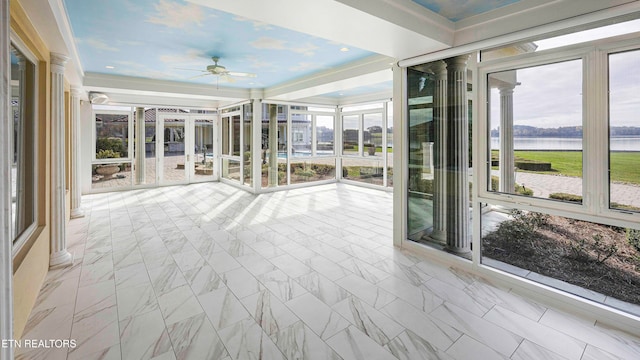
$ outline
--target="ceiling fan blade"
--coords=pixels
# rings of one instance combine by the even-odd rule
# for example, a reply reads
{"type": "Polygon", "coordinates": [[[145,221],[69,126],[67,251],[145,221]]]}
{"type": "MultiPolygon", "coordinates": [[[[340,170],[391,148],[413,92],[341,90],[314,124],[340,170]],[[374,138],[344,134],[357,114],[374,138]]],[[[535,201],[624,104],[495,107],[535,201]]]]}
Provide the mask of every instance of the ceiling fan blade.
{"type": "Polygon", "coordinates": [[[207,76],[212,74],[208,73],[203,73],[205,74],[198,75],[188,78],[188,80],[189,80],[202,77],[207,76]]]}
{"type": "Polygon", "coordinates": [[[235,83],[236,81],[233,77],[226,75],[222,75],[224,76],[220,76],[220,79],[226,82],[231,83],[235,83]]]}
{"type": "Polygon", "coordinates": [[[230,71],[232,72],[228,72],[228,75],[242,77],[249,77],[253,78],[257,77],[257,74],[253,73],[239,72],[234,72],[230,71]]]}

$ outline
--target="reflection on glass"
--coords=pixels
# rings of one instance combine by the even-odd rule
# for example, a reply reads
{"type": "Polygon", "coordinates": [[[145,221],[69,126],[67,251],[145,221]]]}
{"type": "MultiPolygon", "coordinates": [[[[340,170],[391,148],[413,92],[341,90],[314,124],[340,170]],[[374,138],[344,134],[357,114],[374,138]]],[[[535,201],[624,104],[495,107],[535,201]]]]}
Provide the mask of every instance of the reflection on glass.
{"type": "Polygon", "coordinates": [[[287,185],[287,105],[263,104],[262,137],[263,158],[262,161],[262,188],[273,187],[287,185]]]}
{"type": "Polygon", "coordinates": [[[230,132],[229,134],[230,129],[229,125],[230,119],[229,117],[223,117],[222,120],[222,155],[230,155],[230,132]]]}
{"type": "Polygon", "coordinates": [[[312,115],[298,114],[292,114],[291,127],[292,125],[291,133],[292,137],[291,142],[291,154],[293,157],[310,156],[312,155],[312,115]]]}
{"type": "Polygon", "coordinates": [[[334,155],[334,116],[318,115],[316,117],[316,155],[334,155]]]}
{"type": "Polygon", "coordinates": [[[175,119],[165,118],[164,125],[163,168],[163,178],[164,182],[181,182],[186,180],[185,163],[185,123],[184,119],[175,119]]]}
{"type": "Polygon", "coordinates": [[[131,167],[132,169],[131,163],[127,162],[128,163],[114,163],[92,164],[92,180],[91,189],[110,189],[131,187],[133,181],[131,167]]]}
{"type": "Polygon", "coordinates": [[[383,133],[382,122],[382,113],[375,113],[371,114],[364,114],[363,141],[363,154],[366,156],[382,156],[382,137],[383,133]]]}
{"type": "Polygon", "coordinates": [[[638,95],[640,91],[640,50],[611,54],[609,58],[609,159],[610,208],[628,211],[640,211],[640,199],[636,196],[628,196],[627,188],[640,186],[640,177],[637,170],[640,169],[640,119],[638,115],[640,111],[640,99],[638,95]]]}
{"type": "Polygon", "coordinates": [[[196,118],[194,122],[195,129],[194,130],[194,153],[193,173],[195,181],[209,178],[213,175],[214,163],[213,140],[213,124],[214,120],[208,119],[200,119],[196,118]]]}
{"type": "Polygon", "coordinates": [[[37,140],[36,136],[35,97],[35,82],[36,70],[35,65],[26,58],[18,50],[11,46],[11,66],[10,70],[11,82],[11,102],[12,120],[10,124],[13,133],[11,147],[11,174],[11,236],[14,241],[30,227],[35,221],[36,148],[37,140]]]}
{"type": "Polygon", "coordinates": [[[434,156],[434,145],[435,141],[433,111],[434,111],[433,94],[435,84],[433,74],[424,72],[414,69],[409,69],[408,75],[409,143],[409,159],[408,169],[409,173],[408,192],[408,233],[410,239],[418,240],[429,233],[433,224],[433,205],[435,165],[434,156]]]}
{"type": "Polygon", "coordinates": [[[241,150],[240,152],[241,146],[241,133],[240,126],[241,128],[240,119],[241,119],[240,115],[236,115],[232,117],[233,128],[232,126],[232,151],[233,149],[232,155],[236,156],[240,156],[241,150]]]}
{"type": "Polygon", "coordinates": [[[393,102],[389,102],[387,105],[387,167],[387,186],[393,187],[393,102]]]}
{"type": "Polygon", "coordinates": [[[146,184],[152,184],[156,182],[156,109],[145,109],[145,140],[144,138],[145,144],[145,173],[144,178],[146,184]]]}
{"type": "Polygon", "coordinates": [[[245,104],[244,106],[245,112],[243,130],[243,141],[242,145],[243,151],[243,156],[242,160],[243,166],[243,180],[245,185],[251,186],[253,182],[252,175],[251,177],[252,171],[251,161],[252,153],[252,133],[253,125],[251,107],[253,106],[250,104],[245,104]]]}
{"type": "Polygon", "coordinates": [[[342,120],[343,122],[343,155],[359,155],[359,128],[360,130],[359,121],[359,115],[350,115],[346,116],[343,116],[342,120]]]}
{"type": "Polygon", "coordinates": [[[223,158],[222,161],[222,177],[231,180],[240,181],[240,163],[239,161],[223,158]]]}
{"type": "Polygon", "coordinates": [[[489,74],[488,81],[490,96],[491,177],[487,181],[488,190],[506,193],[546,198],[550,197],[561,200],[577,199],[582,196],[582,60],[569,61],[521,69],[505,71],[489,74]],[[553,188],[541,187],[540,184],[559,184],[559,182],[549,182],[550,176],[562,176],[565,186],[553,188]]]}
{"type": "Polygon", "coordinates": [[[95,113],[96,142],[96,151],[95,155],[96,159],[113,158],[128,158],[128,147],[130,114],[115,114],[95,113]]]}
{"type": "Polygon", "coordinates": [[[343,179],[378,185],[383,185],[383,173],[384,165],[382,159],[373,160],[364,158],[343,158],[342,163],[342,175],[343,179]]]}
{"type": "Polygon", "coordinates": [[[290,164],[291,178],[291,184],[303,183],[315,181],[335,179],[335,158],[317,158],[308,160],[298,159],[292,159],[290,164]]]}

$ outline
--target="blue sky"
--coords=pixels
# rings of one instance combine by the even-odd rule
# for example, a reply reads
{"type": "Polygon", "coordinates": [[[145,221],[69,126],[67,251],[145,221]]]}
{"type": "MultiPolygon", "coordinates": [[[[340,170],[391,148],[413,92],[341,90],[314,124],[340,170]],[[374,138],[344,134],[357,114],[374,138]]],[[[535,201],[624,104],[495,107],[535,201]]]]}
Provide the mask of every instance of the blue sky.
{"type": "Polygon", "coordinates": [[[521,0],[412,0],[416,3],[447,18],[452,21],[458,21],[465,18],[482,13],[507,5],[517,2],[521,0]]]}
{"type": "Polygon", "coordinates": [[[226,86],[249,88],[267,87],[364,58],[374,54],[353,47],[243,18],[230,14],[178,0],[111,0],[107,2],[94,0],[64,0],[79,52],[84,71],[150,78],[157,78],[215,84],[214,76],[188,79],[198,75],[197,71],[178,70],[182,68],[198,70],[212,64],[211,57],[219,55],[221,64],[231,71],[257,73],[258,78],[237,78],[237,83],[219,84],[226,86]]]}

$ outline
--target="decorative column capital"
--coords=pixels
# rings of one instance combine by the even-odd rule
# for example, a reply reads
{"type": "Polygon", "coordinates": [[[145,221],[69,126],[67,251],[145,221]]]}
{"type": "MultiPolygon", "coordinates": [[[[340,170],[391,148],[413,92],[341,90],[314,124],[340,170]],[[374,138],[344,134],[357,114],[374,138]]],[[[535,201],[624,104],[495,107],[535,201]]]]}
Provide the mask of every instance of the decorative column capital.
{"type": "Polygon", "coordinates": [[[82,97],[85,93],[85,91],[81,88],[79,87],[71,86],[71,95],[78,98],[82,97]]]}
{"type": "Polygon", "coordinates": [[[447,67],[446,63],[442,60],[434,62],[431,68],[433,72],[436,77],[436,80],[446,80],[447,76],[447,67]]]}
{"type": "Polygon", "coordinates": [[[50,54],[51,68],[51,72],[54,73],[64,74],[64,69],[66,62],[70,59],[67,56],[62,54],[51,52],[50,54]]]}
{"type": "Polygon", "coordinates": [[[466,70],[467,64],[468,61],[470,56],[469,54],[464,54],[466,55],[461,55],[445,59],[444,61],[449,69],[454,71],[458,70],[462,67],[465,71],[466,70]]]}

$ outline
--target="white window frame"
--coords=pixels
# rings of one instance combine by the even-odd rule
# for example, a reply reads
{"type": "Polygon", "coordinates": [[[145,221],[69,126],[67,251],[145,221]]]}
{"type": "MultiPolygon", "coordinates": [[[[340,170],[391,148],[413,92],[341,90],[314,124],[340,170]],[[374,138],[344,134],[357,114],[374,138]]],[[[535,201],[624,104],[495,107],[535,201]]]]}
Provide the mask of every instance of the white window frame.
{"type": "MultiPolygon", "coordinates": [[[[538,211],[554,215],[565,216],[580,220],[616,226],[637,228],[640,221],[640,213],[618,210],[609,208],[608,161],[609,157],[608,54],[640,48],[640,40],[637,34],[628,34],[585,44],[570,45],[538,52],[483,62],[478,64],[477,84],[478,94],[477,130],[473,133],[475,165],[474,177],[478,186],[474,186],[474,209],[481,203],[486,203],[525,210],[538,211]],[[490,172],[488,108],[487,104],[488,96],[487,77],[490,73],[542,65],[581,58],[583,62],[582,100],[583,152],[583,203],[578,204],[489,191],[486,186],[490,172]]],[[[479,216],[474,216],[473,224],[474,234],[473,239],[474,257],[480,262],[479,252],[481,239],[480,232],[481,225],[479,216]]]]}
{"type": "MultiPolygon", "coordinates": [[[[40,129],[37,118],[39,109],[38,108],[39,100],[38,96],[39,82],[39,62],[35,56],[13,30],[10,31],[10,44],[23,54],[22,55],[33,64],[34,70],[34,88],[32,109],[34,114],[34,136],[36,140],[33,145],[34,147],[35,160],[31,165],[34,176],[33,183],[31,186],[34,192],[33,209],[33,222],[18,236],[12,239],[12,258],[14,258],[22,249],[27,241],[34,233],[40,222],[39,212],[37,210],[41,204],[41,200],[38,195],[40,192],[38,187],[38,183],[40,178],[38,168],[38,163],[40,162],[39,153],[39,145],[37,140],[40,136],[40,129]]],[[[10,216],[11,221],[13,222],[12,213],[11,211],[10,216]]],[[[11,119],[10,124],[11,128],[13,123],[11,119]]],[[[15,236],[12,232],[11,237],[15,236]]],[[[10,138],[13,139],[13,134],[10,138]]],[[[10,227],[13,228],[13,223],[10,227]]],[[[11,106],[9,101],[9,108],[11,106]]]]}
{"type": "Polygon", "coordinates": [[[133,151],[134,153],[133,145],[134,119],[134,114],[133,110],[128,111],[118,110],[98,110],[92,109],[92,164],[119,163],[131,163],[133,160],[133,151]],[[128,130],[127,149],[127,157],[123,157],[111,159],[100,159],[96,158],[97,133],[96,118],[96,114],[119,115],[127,115],[129,119],[127,126],[128,130]]]}

